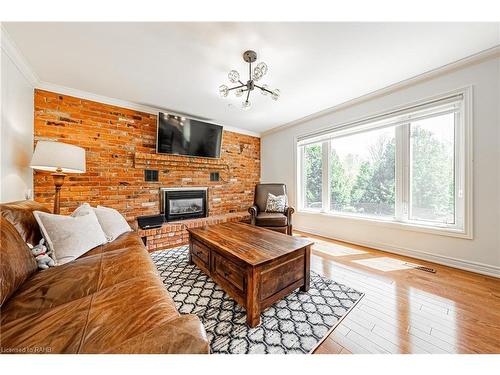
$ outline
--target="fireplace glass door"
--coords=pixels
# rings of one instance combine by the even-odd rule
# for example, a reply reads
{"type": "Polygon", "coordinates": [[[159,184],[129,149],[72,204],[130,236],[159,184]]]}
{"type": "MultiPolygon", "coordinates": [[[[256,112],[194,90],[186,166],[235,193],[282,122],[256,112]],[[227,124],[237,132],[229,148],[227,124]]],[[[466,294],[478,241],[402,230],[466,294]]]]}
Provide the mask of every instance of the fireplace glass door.
{"type": "Polygon", "coordinates": [[[169,205],[170,215],[184,214],[199,213],[203,212],[203,198],[191,198],[189,199],[170,199],[169,205]]]}
{"type": "Polygon", "coordinates": [[[166,188],[161,190],[162,213],[164,213],[166,221],[172,221],[196,218],[207,217],[207,189],[178,189],[166,188]]]}

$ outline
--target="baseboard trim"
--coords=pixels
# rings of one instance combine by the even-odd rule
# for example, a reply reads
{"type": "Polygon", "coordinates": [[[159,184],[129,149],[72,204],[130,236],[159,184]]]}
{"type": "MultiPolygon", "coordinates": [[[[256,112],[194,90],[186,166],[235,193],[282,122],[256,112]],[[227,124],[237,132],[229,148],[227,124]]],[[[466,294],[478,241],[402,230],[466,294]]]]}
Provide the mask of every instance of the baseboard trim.
{"type": "Polygon", "coordinates": [[[351,243],[356,245],[363,246],[400,255],[409,256],[414,258],[432,262],[443,265],[484,275],[500,278],[500,267],[456,258],[433,254],[428,252],[412,249],[400,247],[378,242],[364,241],[354,241],[329,234],[314,229],[301,226],[294,226],[295,230],[336,240],[351,243]]]}

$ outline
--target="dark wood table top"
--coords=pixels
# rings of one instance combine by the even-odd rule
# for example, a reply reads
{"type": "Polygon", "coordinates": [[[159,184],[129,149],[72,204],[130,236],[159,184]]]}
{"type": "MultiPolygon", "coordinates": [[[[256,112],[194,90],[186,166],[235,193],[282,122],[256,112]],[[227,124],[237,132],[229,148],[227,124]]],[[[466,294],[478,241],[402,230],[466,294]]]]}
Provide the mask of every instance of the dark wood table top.
{"type": "Polygon", "coordinates": [[[200,240],[216,247],[222,251],[239,259],[253,266],[259,265],[273,260],[313,244],[313,242],[307,239],[291,236],[248,224],[239,222],[226,223],[206,226],[197,228],[187,229],[191,235],[200,240]]]}

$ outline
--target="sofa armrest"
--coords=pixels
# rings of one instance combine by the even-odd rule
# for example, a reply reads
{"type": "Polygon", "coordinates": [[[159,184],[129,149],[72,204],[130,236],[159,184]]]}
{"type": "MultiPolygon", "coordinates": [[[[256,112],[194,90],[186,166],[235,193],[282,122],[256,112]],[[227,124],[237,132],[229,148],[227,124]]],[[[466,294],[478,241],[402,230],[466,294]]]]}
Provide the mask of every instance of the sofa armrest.
{"type": "Polygon", "coordinates": [[[204,327],[198,317],[194,315],[183,315],[160,326],[133,337],[122,343],[108,350],[107,353],[136,354],[210,354],[210,349],[209,344],[204,327]]]}
{"type": "Polygon", "coordinates": [[[248,211],[250,215],[251,224],[254,225],[255,225],[255,219],[258,213],[258,208],[255,204],[248,209],[248,211]]]}

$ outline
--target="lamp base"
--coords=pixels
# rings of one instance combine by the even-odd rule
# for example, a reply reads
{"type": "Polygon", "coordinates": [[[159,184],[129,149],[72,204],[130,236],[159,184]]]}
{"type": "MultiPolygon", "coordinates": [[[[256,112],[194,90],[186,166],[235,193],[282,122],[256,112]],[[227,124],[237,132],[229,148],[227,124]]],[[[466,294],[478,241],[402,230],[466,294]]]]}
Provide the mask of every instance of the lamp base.
{"type": "Polygon", "coordinates": [[[57,170],[56,172],[51,174],[53,178],[55,189],[54,207],[53,212],[55,214],[60,214],[60,191],[65,179],[66,175],[66,174],[62,173],[62,170],[57,170]]]}

